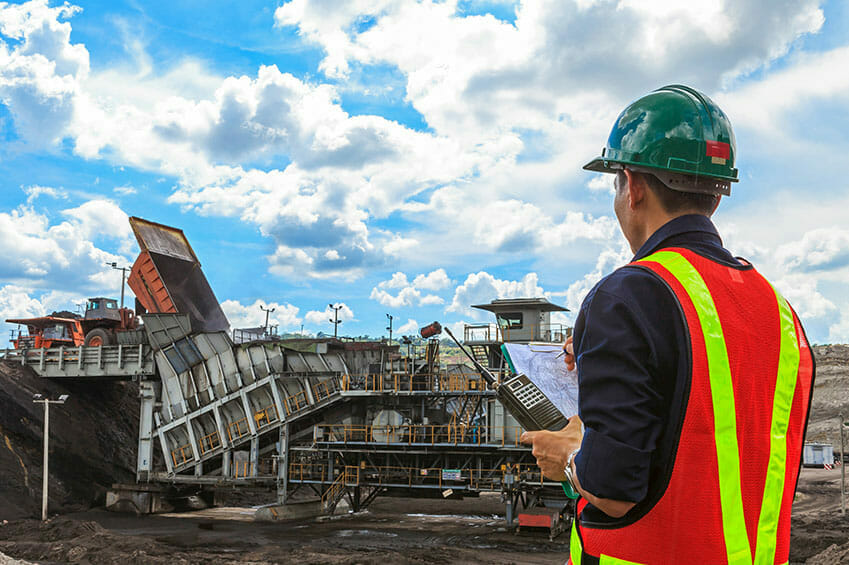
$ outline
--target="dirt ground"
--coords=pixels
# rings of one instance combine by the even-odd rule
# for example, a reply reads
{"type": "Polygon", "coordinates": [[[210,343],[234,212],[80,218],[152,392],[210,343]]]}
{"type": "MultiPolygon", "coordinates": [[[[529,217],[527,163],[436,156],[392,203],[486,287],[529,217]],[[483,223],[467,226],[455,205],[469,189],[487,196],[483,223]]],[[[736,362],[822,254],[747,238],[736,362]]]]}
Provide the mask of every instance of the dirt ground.
{"type": "Polygon", "coordinates": [[[505,510],[498,495],[464,500],[378,499],[365,512],[315,520],[281,523],[255,523],[250,509],[219,508],[187,514],[142,517],[114,514],[97,510],[57,517],[45,524],[32,520],[17,520],[0,527],[0,551],[10,557],[43,563],[107,563],[140,564],[223,563],[374,564],[512,563],[563,563],[568,551],[568,536],[564,535],[551,543],[546,535],[517,534],[507,530],[501,513],[505,510]]]}
{"type": "MultiPolygon", "coordinates": [[[[190,513],[142,517],[109,513],[99,510],[59,516],[44,524],[34,520],[16,520],[0,526],[0,554],[37,563],[143,564],[224,563],[368,564],[565,563],[568,551],[568,534],[551,541],[543,533],[515,533],[506,528],[500,496],[489,495],[463,501],[380,498],[366,511],[323,519],[278,523],[253,523],[252,509],[228,507],[190,513]]],[[[803,469],[793,516],[791,562],[821,565],[849,563],[849,519],[840,516],[840,470],[803,469]]]]}

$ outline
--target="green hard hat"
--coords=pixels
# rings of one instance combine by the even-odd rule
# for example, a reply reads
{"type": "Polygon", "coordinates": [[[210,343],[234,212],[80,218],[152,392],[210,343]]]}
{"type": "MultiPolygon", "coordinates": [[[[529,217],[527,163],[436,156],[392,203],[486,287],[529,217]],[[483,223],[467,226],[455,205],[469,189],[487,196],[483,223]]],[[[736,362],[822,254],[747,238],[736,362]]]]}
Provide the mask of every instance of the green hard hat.
{"type": "Polygon", "coordinates": [[[730,183],[738,181],[738,171],[734,166],[736,154],[736,144],[730,121],[723,111],[709,98],[695,89],[680,85],[669,85],[649,93],[629,105],[617,118],[601,156],[587,163],[583,168],[591,171],[611,173],[623,168],[652,173],[670,188],[678,191],[730,195],[730,183]]]}

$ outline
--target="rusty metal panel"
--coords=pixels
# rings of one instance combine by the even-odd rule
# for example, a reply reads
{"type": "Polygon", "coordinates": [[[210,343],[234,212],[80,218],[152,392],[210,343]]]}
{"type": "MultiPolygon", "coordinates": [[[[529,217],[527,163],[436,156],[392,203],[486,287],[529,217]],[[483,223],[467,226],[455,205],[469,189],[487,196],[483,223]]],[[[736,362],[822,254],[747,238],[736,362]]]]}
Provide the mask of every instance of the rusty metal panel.
{"type": "Polygon", "coordinates": [[[193,262],[199,262],[182,230],[136,217],[130,217],[130,224],[142,251],[149,251],[193,262]]]}
{"type": "Polygon", "coordinates": [[[166,287],[159,274],[155,264],[148,251],[142,251],[137,258],[133,265],[127,282],[140,303],[148,312],[157,313],[175,313],[177,310],[166,287]]]}

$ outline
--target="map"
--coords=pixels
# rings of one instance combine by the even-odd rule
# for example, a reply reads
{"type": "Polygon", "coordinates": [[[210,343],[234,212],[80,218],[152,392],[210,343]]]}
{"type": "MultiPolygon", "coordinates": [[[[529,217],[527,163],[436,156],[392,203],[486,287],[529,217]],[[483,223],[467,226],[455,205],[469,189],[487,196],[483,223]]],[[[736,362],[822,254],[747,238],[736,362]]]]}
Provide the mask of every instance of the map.
{"type": "Polygon", "coordinates": [[[560,411],[564,416],[568,418],[578,413],[578,391],[577,370],[568,371],[562,355],[558,357],[562,350],[562,344],[532,343],[528,344],[506,343],[504,347],[517,373],[524,373],[549,399],[560,411]]]}

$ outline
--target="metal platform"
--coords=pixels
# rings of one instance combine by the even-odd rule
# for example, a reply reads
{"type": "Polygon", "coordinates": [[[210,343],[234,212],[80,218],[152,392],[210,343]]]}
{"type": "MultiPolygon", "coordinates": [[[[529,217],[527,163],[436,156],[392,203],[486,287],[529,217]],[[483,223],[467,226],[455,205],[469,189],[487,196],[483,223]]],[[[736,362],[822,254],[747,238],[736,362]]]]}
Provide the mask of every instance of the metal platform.
{"type": "Polygon", "coordinates": [[[153,351],[148,345],[87,346],[29,349],[10,349],[0,350],[0,360],[31,367],[40,377],[51,378],[109,378],[129,380],[151,377],[155,376],[155,367],[153,351]]]}

